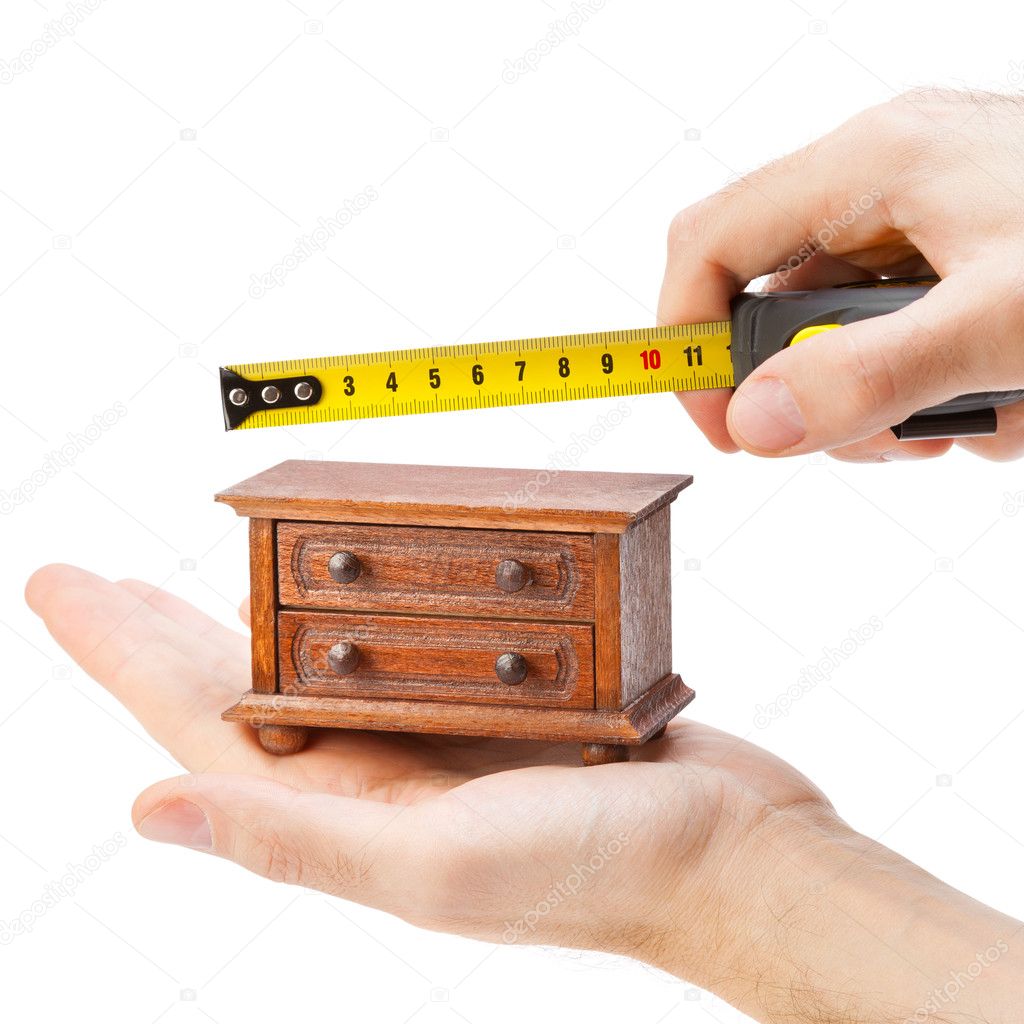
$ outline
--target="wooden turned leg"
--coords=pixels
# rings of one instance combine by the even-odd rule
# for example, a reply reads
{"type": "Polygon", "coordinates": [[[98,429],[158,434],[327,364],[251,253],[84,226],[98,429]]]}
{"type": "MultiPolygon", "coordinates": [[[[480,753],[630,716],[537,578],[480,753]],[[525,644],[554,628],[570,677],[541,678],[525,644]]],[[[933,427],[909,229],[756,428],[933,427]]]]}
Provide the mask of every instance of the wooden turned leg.
{"type": "Polygon", "coordinates": [[[307,741],[308,735],[308,729],[303,726],[275,725],[264,725],[257,728],[258,738],[263,748],[268,752],[275,755],[285,755],[297,753],[303,748],[307,741]]]}
{"type": "Polygon", "coordinates": [[[663,725],[663,726],[650,736],[648,742],[656,741],[660,739],[664,736],[666,731],[667,725],[663,725]]]}
{"type": "Polygon", "coordinates": [[[625,762],[629,760],[629,747],[624,745],[592,743],[582,745],[582,757],[584,765],[589,766],[612,763],[625,762]]]}

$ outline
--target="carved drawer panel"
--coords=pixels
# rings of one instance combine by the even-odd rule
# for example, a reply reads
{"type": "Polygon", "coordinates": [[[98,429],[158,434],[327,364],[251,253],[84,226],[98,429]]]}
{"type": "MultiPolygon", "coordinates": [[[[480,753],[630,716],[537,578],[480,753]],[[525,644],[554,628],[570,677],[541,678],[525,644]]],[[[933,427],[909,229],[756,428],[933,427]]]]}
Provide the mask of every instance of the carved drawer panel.
{"type": "Polygon", "coordinates": [[[411,698],[458,702],[529,705],[543,707],[586,708],[594,707],[593,629],[588,625],[529,622],[482,621],[326,612],[280,611],[279,616],[279,690],[285,694],[411,698]]]}
{"type": "Polygon", "coordinates": [[[282,522],[277,527],[279,601],[283,606],[458,615],[593,621],[594,615],[593,538],[588,535],[468,529],[282,522]]]}

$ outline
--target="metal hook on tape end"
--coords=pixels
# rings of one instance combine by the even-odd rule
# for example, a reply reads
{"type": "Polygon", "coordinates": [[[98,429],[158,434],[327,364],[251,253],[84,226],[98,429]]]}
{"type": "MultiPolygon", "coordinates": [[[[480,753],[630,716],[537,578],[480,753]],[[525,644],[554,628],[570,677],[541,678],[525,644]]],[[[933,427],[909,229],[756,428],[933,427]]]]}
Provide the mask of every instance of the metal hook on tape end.
{"type": "Polygon", "coordinates": [[[255,411],[283,408],[295,408],[314,405],[322,399],[323,390],[319,379],[309,375],[254,381],[249,380],[232,370],[222,367],[219,372],[225,430],[237,429],[255,411]]]}

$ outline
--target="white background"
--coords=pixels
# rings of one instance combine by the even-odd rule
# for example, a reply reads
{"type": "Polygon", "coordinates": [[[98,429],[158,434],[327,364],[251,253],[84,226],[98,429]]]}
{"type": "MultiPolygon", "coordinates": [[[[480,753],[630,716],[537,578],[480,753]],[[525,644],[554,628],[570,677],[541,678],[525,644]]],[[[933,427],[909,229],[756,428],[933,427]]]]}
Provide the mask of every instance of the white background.
{"type": "MultiPolygon", "coordinates": [[[[0,692],[0,919],[13,919],[94,846],[122,832],[125,848],[0,953],[3,1001],[11,1018],[187,1022],[273,1019],[510,1022],[572,1014],[593,1022],[745,1020],[708,994],[624,960],[556,951],[500,948],[419,931],[371,910],[260,880],[227,863],[138,839],[127,814],[138,790],[179,768],[52,641],[22,603],[23,580],[42,562],[69,560],[113,578],[131,575],[164,585],[228,622],[246,589],[246,530],[213,492],[286,457],[542,467],[597,421],[600,403],[223,434],[215,372],[220,363],[651,324],[672,212],[910,84],[1018,87],[1024,36],[1020,6],[998,3],[912,5],[851,0],[694,4],[611,1],[516,82],[501,78],[570,8],[563,2],[106,1],[0,91],[0,334],[4,359],[0,488],[13,493],[62,442],[120,401],[126,413],[24,503],[1,517],[0,621],[6,684],[0,692]],[[301,236],[369,186],[380,196],[321,252],[259,300],[249,297],[250,279],[277,264],[301,236]]],[[[929,464],[855,467],[813,457],[773,462],[712,452],[670,395],[632,401],[625,422],[583,456],[580,468],[693,472],[697,481],[674,506],[675,666],[699,692],[692,716],[757,741],[792,761],[821,785],[851,822],[982,900],[1024,916],[1021,643],[1022,465],[985,463],[959,453],[929,464]],[[766,729],[755,715],[873,615],[883,627],[766,729]]],[[[11,61],[67,8],[55,0],[7,0],[0,16],[0,58],[11,61]]]]}

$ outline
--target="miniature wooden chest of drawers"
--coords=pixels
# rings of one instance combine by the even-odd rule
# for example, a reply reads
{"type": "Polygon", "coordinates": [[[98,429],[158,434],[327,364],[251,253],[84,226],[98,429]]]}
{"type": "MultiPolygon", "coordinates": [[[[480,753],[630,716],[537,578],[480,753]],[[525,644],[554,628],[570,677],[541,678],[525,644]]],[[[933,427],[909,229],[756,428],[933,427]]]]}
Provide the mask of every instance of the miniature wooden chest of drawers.
{"type": "Polygon", "coordinates": [[[216,495],[250,520],[252,688],[222,717],[257,727],[264,748],[280,755],[302,749],[311,726],[581,742],[586,764],[626,760],[629,746],[651,739],[694,695],[671,669],[669,503],[692,479],[686,476],[412,466],[289,460],[216,495]]]}

